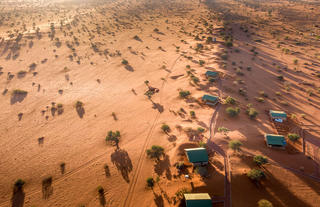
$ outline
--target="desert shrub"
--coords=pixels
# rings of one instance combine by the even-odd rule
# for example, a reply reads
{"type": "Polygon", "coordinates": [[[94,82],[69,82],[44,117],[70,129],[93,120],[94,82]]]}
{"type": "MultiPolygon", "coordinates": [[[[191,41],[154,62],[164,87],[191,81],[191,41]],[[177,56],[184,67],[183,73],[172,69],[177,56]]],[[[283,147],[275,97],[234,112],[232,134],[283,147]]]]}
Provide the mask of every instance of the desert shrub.
{"type": "Polygon", "coordinates": [[[293,61],[296,66],[298,64],[298,60],[297,59],[293,59],[295,60],[293,61]]]}
{"type": "Polygon", "coordinates": [[[236,152],[236,151],[240,151],[241,150],[241,146],[243,145],[241,141],[237,140],[231,140],[229,143],[229,148],[230,148],[236,152]]]}
{"type": "Polygon", "coordinates": [[[195,111],[190,111],[190,114],[191,118],[196,118],[196,116],[195,111]]]}
{"type": "Polygon", "coordinates": [[[279,79],[277,80],[283,81],[284,79],[285,78],[281,75],[280,75],[276,77],[279,79]]]}
{"type": "Polygon", "coordinates": [[[184,195],[185,194],[191,192],[186,188],[181,188],[183,189],[179,189],[175,194],[175,196],[179,199],[183,199],[184,195]]]}
{"type": "Polygon", "coordinates": [[[228,96],[225,101],[225,103],[234,105],[235,103],[236,105],[236,100],[233,98],[234,97],[228,96]]]}
{"type": "Polygon", "coordinates": [[[240,76],[243,76],[244,74],[240,68],[239,68],[236,70],[236,74],[240,76]]]}
{"type": "Polygon", "coordinates": [[[255,163],[260,166],[264,164],[268,163],[268,159],[265,157],[261,155],[256,155],[256,157],[255,155],[253,159],[254,163],[255,163]]]}
{"type": "Polygon", "coordinates": [[[18,89],[14,89],[16,90],[13,90],[12,94],[15,95],[25,95],[29,92],[22,90],[18,89]]]}
{"type": "Polygon", "coordinates": [[[204,60],[199,60],[199,65],[202,66],[206,63],[205,62],[204,60]]]}
{"type": "Polygon", "coordinates": [[[228,107],[226,110],[227,114],[231,117],[233,117],[237,116],[240,112],[240,108],[236,107],[235,108],[233,107],[228,107]]]}
{"type": "Polygon", "coordinates": [[[263,103],[265,101],[263,97],[256,97],[256,100],[259,102],[263,103]]]}
{"type": "Polygon", "coordinates": [[[228,47],[232,47],[233,46],[233,42],[230,40],[229,40],[225,42],[225,45],[228,47]]]}
{"type": "Polygon", "coordinates": [[[193,75],[192,74],[191,79],[195,84],[198,84],[200,80],[199,78],[193,75]]]}
{"type": "Polygon", "coordinates": [[[251,107],[246,110],[248,111],[246,111],[250,118],[252,119],[256,118],[256,117],[258,114],[258,112],[255,108],[251,107]]]}
{"type": "Polygon", "coordinates": [[[191,94],[190,91],[185,90],[181,90],[179,93],[179,96],[182,98],[186,98],[191,94]]]}
{"type": "Polygon", "coordinates": [[[84,102],[78,101],[77,101],[75,105],[76,108],[82,108],[84,104],[82,103],[84,102]]]}
{"type": "Polygon", "coordinates": [[[201,147],[206,148],[207,144],[205,142],[201,141],[199,143],[199,147],[201,147]]]}
{"type": "Polygon", "coordinates": [[[160,157],[164,155],[164,148],[160,146],[156,145],[153,145],[149,150],[148,148],[146,152],[148,157],[152,159],[154,159],[154,158],[158,160],[160,160],[160,157]]]}
{"type": "Polygon", "coordinates": [[[161,128],[163,132],[168,133],[172,130],[170,128],[169,125],[166,124],[162,124],[161,128]]]}
{"type": "Polygon", "coordinates": [[[259,91],[260,96],[267,97],[269,96],[263,91],[259,91]]]}
{"type": "Polygon", "coordinates": [[[230,131],[231,130],[225,127],[219,127],[218,130],[219,133],[223,133],[226,137],[227,135],[230,131]]]}
{"type": "Polygon", "coordinates": [[[213,42],[213,39],[210,35],[208,38],[207,36],[206,43],[208,44],[213,42]]]}
{"type": "Polygon", "coordinates": [[[273,207],[273,205],[270,201],[263,199],[262,199],[258,201],[258,207],[273,207]]]}
{"type": "Polygon", "coordinates": [[[204,128],[200,127],[198,127],[197,130],[199,133],[202,133],[206,130],[204,128]]]}
{"type": "Polygon", "coordinates": [[[265,174],[263,173],[264,172],[258,169],[251,169],[247,174],[248,178],[252,180],[253,181],[258,182],[263,178],[265,177],[265,174]]]}
{"type": "Polygon", "coordinates": [[[121,63],[124,65],[128,65],[130,63],[125,59],[123,59],[121,63]]]}
{"type": "Polygon", "coordinates": [[[147,184],[148,187],[153,188],[155,180],[154,182],[154,179],[152,177],[148,177],[146,180],[147,184]]]}
{"type": "Polygon", "coordinates": [[[100,194],[104,194],[104,188],[102,186],[98,186],[97,189],[98,193],[100,194]]]}
{"type": "Polygon", "coordinates": [[[297,134],[293,133],[289,133],[288,136],[289,139],[294,142],[300,139],[300,136],[297,134]]]}
{"type": "Polygon", "coordinates": [[[16,180],[16,182],[14,184],[15,191],[16,190],[21,190],[23,187],[25,183],[25,181],[21,179],[20,179],[16,180]]]}
{"type": "Polygon", "coordinates": [[[121,137],[120,133],[121,132],[117,131],[114,132],[110,130],[107,135],[105,139],[107,143],[113,143],[118,149],[119,147],[120,137],[121,137]]]}

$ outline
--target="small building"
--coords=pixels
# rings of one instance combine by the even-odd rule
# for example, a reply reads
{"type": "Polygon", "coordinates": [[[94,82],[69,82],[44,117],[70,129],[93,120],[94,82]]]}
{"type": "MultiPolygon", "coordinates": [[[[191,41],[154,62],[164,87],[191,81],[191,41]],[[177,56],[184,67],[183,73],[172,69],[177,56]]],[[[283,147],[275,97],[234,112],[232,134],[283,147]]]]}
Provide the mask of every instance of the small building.
{"type": "Polygon", "coordinates": [[[207,70],[205,74],[208,79],[212,80],[216,80],[218,78],[219,74],[217,71],[209,71],[208,69],[208,72],[207,70]]]}
{"type": "Polygon", "coordinates": [[[284,111],[280,111],[270,110],[269,112],[270,116],[274,122],[275,121],[282,123],[285,120],[287,119],[287,115],[284,111]]]}
{"type": "Polygon", "coordinates": [[[202,100],[205,104],[213,106],[217,104],[219,101],[219,97],[215,96],[208,95],[204,95],[202,98],[202,100]]]}
{"type": "Polygon", "coordinates": [[[271,134],[265,134],[265,140],[268,147],[274,147],[281,148],[285,148],[286,144],[286,142],[285,137],[281,135],[271,134]]]}
{"type": "Polygon", "coordinates": [[[184,194],[185,201],[186,203],[186,207],[212,207],[212,201],[210,195],[207,193],[191,193],[189,194],[184,194]]]}
{"type": "Polygon", "coordinates": [[[195,166],[200,166],[207,165],[208,163],[208,154],[206,149],[201,147],[199,148],[195,148],[185,149],[186,154],[189,161],[191,163],[195,166]]]}

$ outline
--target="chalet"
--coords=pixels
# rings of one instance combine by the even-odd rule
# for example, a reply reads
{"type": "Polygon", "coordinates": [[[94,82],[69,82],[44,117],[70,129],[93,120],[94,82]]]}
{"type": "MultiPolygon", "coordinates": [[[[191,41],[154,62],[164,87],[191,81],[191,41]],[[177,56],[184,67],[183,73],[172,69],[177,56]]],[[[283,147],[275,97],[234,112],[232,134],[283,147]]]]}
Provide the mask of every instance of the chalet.
{"type": "Polygon", "coordinates": [[[185,149],[186,154],[189,161],[191,163],[195,166],[200,166],[207,165],[208,163],[208,154],[206,149],[201,147],[199,148],[195,148],[185,149]]]}
{"type": "Polygon", "coordinates": [[[217,104],[219,101],[219,97],[215,96],[208,95],[204,95],[202,98],[202,100],[205,104],[213,106],[217,104]]]}
{"type": "Polygon", "coordinates": [[[286,144],[286,142],[285,137],[281,135],[271,134],[265,134],[265,140],[268,147],[274,147],[281,148],[285,148],[286,144]]]}
{"type": "Polygon", "coordinates": [[[186,207],[212,207],[212,201],[210,195],[207,193],[191,193],[189,194],[184,194],[185,201],[186,203],[186,207]]]}
{"type": "Polygon", "coordinates": [[[275,121],[280,122],[280,123],[286,120],[287,118],[287,114],[285,112],[281,111],[270,110],[269,113],[272,120],[275,121]]]}
{"type": "Polygon", "coordinates": [[[205,74],[208,79],[210,79],[210,82],[212,80],[213,81],[217,79],[219,75],[220,74],[216,71],[210,71],[208,70],[205,74]]]}

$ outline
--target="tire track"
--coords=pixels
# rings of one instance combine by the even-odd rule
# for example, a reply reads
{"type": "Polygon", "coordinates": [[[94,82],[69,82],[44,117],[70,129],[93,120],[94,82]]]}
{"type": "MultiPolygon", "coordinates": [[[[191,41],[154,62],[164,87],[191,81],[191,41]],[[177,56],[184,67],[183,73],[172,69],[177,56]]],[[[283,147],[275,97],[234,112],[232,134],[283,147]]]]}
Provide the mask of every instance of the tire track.
{"type": "MultiPolygon", "coordinates": [[[[147,147],[150,142],[152,133],[160,116],[160,114],[162,113],[158,112],[150,129],[147,136],[142,148],[139,158],[137,166],[137,168],[134,173],[133,178],[128,190],[124,202],[122,206],[125,207],[130,207],[133,196],[138,179],[138,175],[140,174],[141,169],[143,165],[144,158],[144,154],[147,147]]],[[[159,104],[161,104],[162,94],[165,85],[165,81],[163,81],[161,88],[160,96],[160,100],[159,104]]],[[[174,62],[170,69],[172,71],[177,62],[181,57],[181,54],[174,62]]],[[[169,72],[166,76],[166,80],[169,77],[170,73],[169,72]]]]}

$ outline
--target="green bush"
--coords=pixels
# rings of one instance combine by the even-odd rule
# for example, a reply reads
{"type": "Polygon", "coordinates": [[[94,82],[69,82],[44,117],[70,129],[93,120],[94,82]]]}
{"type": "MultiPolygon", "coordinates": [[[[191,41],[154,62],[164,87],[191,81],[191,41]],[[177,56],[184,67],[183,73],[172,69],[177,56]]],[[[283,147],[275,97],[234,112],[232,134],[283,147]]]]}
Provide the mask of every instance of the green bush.
{"type": "Polygon", "coordinates": [[[161,128],[163,132],[168,133],[172,130],[170,128],[169,125],[166,124],[162,124],[161,128]]]}
{"type": "Polygon", "coordinates": [[[196,116],[195,111],[190,111],[190,114],[191,118],[196,118],[196,116]]]}
{"type": "Polygon", "coordinates": [[[123,59],[121,63],[124,65],[128,65],[130,63],[125,59],[123,59]]]}
{"type": "Polygon", "coordinates": [[[148,187],[153,188],[154,184],[154,179],[152,177],[148,177],[146,180],[147,184],[148,187]]]}
{"type": "Polygon", "coordinates": [[[233,107],[228,107],[226,110],[227,114],[231,117],[233,117],[237,116],[240,112],[240,108],[236,107],[235,108],[233,107]]]}
{"type": "Polygon", "coordinates": [[[270,201],[263,199],[262,199],[258,201],[258,207],[273,207],[273,205],[270,201]]]}
{"type": "Polygon", "coordinates": [[[236,105],[236,100],[233,98],[229,96],[228,96],[225,101],[225,103],[234,105],[235,103],[236,105]]]}
{"type": "Polygon", "coordinates": [[[288,136],[289,139],[294,142],[300,139],[300,136],[297,134],[293,133],[289,133],[288,136]]]}
{"type": "Polygon", "coordinates": [[[256,169],[251,169],[247,174],[247,175],[252,181],[259,182],[263,177],[264,179],[265,175],[263,171],[256,169]]]}
{"type": "Polygon", "coordinates": [[[241,146],[243,145],[241,141],[237,140],[231,140],[229,143],[229,147],[236,152],[236,151],[240,151],[241,150],[241,146]]]}
{"type": "Polygon", "coordinates": [[[255,155],[253,159],[254,163],[255,163],[260,166],[261,165],[268,163],[268,159],[265,157],[261,155],[256,155],[256,157],[255,155]]]}
{"type": "Polygon", "coordinates": [[[182,98],[186,98],[191,94],[190,91],[185,90],[181,90],[179,93],[179,96],[182,98]]]}
{"type": "Polygon", "coordinates": [[[113,143],[118,149],[119,147],[120,138],[121,136],[119,131],[112,132],[114,131],[109,131],[105,139],[108,144],[110,142],[113,143]]]}
{"type": "Polygon", "coordinates": [[[247,113],[251,119],[257,118],[255,117],[258,115],[258,111],[254,108],[251,107],[247,109],[247,113]]]}

